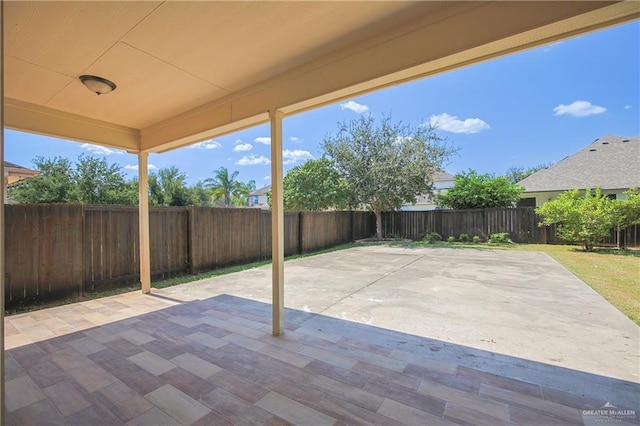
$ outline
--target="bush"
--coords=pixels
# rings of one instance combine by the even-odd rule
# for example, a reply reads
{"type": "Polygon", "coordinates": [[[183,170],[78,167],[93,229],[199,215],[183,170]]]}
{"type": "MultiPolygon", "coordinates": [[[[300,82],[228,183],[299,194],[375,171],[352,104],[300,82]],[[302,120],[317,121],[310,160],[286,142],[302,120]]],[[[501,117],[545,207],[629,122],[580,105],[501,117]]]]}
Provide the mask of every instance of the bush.
{"type": "Polygon", "coordinates": [[[481,241],[479,235],[478,237],[477,235],[473,237],[473,243],[477,244],[481,242],[479,241],[481,241]]]}
{"type": "Polygon", "coordinates": [[[429,244],[433,244],[437,242],[442,240],[442,239],[441,235],[436,232],[432,232],[428,234],[423,238],[423,241],[429,244]]]}
{"type": "Polygon", "coordinates": [[[459,240],[462,242],[467,242],[469,239],[469,235],[465,233],[461,233],[459,236],[459,240]]]}
{"type": "Polygon", "coordinates": [[[508,233],[495,233],[490,235],[489,242],[495,244],[497,244],[512,243],[512,242],[508,233]]]}
{"type": "Polygon", "coordinates": [[[447,240],[450,244],[451,243],[455,242],[455,237],[451,236],[449,236],[447,240]]]}

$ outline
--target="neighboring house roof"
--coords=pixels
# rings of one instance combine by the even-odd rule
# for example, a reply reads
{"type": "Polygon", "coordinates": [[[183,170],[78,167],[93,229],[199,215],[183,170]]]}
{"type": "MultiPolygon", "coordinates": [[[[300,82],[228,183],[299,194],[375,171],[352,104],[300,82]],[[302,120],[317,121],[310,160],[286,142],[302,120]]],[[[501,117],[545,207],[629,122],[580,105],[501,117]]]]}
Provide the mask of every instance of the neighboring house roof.
{"type": "Polygon", "coordinates": [[[40,174],[40,172],[36,170],[32,170],[27,168],[10,162],[4,161],[4,169],[5,185],[12,184],[21,180],[32,178],[40,174]]]}
{"type": "Polygon", "coordinates": [[[534,192],[562,191],[574,189],[588,189],[599,187],[604,190],[636,188],[640,186],[640,137],[624,137],[608,135],[594,141],[583,149],[572,155],[565,158],[547,169],[542,169],[517,183],[525,188],[525,193],[534,192]]]}
{"type": "Polygon", "coordinates": [[[445,171],[437,171],[435,175],[434,180],[434,184],[441,182],[454,181],[455,177],[451,174],[445,171]]]}
{"type": "Polygon", "coordinates": [[[271,185],[267,185],[267,186],[258,189],[249,193],[248,195],[251,196],[262,196],[267,194],[271,189],[271,185]]]}

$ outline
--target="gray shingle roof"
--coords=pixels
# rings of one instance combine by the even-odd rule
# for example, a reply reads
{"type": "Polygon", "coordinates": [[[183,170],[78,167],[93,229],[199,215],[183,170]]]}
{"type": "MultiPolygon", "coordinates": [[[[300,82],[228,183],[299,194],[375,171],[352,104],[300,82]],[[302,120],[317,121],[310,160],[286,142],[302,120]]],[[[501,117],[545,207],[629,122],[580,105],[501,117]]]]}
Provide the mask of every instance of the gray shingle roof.
{"type": "Polygon", "coordinates": [[[445,171],[439,171],[435,173],[434,178],[434,182],[453,181],[455,176],[445,171]]]}
{"type": "Polygon", "coordinates": [[[538,171],[518,183],[525,188],[525,192],[563,191],[573,189],[583,189],[600,187],[604,190],[619,189],[625,189],[633,187],[640,188],[640,137],[623,137],[608,135],[597,140],[578,152],[560,161],[549,168],[538,171]]]}
{"type": "Polygon", "coordinates": [[[266,185],[268,186],[263,187],[249,193],[248,195],[251,196],[259,196],[266,195],[271,189],[271,185],[266,185]]]}
{"type": "Polygon", "coordinates": [[[7,161],[3,161],[4,167],[19,169],[30,170],[27,168],[7,161]]]}

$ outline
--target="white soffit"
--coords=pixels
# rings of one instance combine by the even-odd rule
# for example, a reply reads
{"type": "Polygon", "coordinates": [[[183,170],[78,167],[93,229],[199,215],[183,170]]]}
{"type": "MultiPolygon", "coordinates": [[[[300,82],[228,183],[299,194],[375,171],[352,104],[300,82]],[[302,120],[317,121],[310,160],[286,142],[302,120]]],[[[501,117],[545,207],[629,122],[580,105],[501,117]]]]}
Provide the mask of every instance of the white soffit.
{"type": "Polygon", "coordinates": [[[640,2],[542,2],[406,2],[402,1],[374,2],[171,2],[9,2],[4,2],[4,34],[5,126],[15,129],[112,146],[130,150],[163,151],[268,121],[267,110],[278,108],[290,115],[341,99],[633,19],[640,17],[640,2]],[[99,97],[84,88],[77,78],[80,74],[95,74],[112,80],[119,86],[114,92],[99,97]]]}

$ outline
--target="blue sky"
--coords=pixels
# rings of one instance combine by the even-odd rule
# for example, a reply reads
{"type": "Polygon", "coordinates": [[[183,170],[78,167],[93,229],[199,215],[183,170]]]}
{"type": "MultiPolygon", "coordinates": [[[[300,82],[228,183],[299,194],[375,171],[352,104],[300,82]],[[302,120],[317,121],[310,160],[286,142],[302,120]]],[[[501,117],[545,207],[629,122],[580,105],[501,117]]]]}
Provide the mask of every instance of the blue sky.
{"type": "MultiPolygon", "coordinates": [[[[335,132],[336,123],[370,113],[378,118],[387,113],[394,120],[415,125],[431,122],[438,125],[437,133],[460,149],[445,169],[453,174],[471,169],[484,173],[502,174],[512,166],[528,167],[560,160],[604,135],[640,136],[640,22],[634,22],[582,36],[383,90],[286,118],[283,122],[285,171],[309,158],[322,156],[321,143],[326,134],[335,132]]],[[[187,175],[190,184],[212,176],[212,171],[221,166],[238,171],[241,181],[255,180],[257,188],[269,184],[270,166],[269,126],[264,125],[163,154],[150,154],[149,161],[153,168],[176,166],[187,175]]],[[[136,176],[137,157],[117,150],[7,130],[5,134],[5,160],[29,167],[36,156],[52,157],[61,156],[74,160],[83,153],[101,156],[124,167],[128,177],[136,176]]]]}

